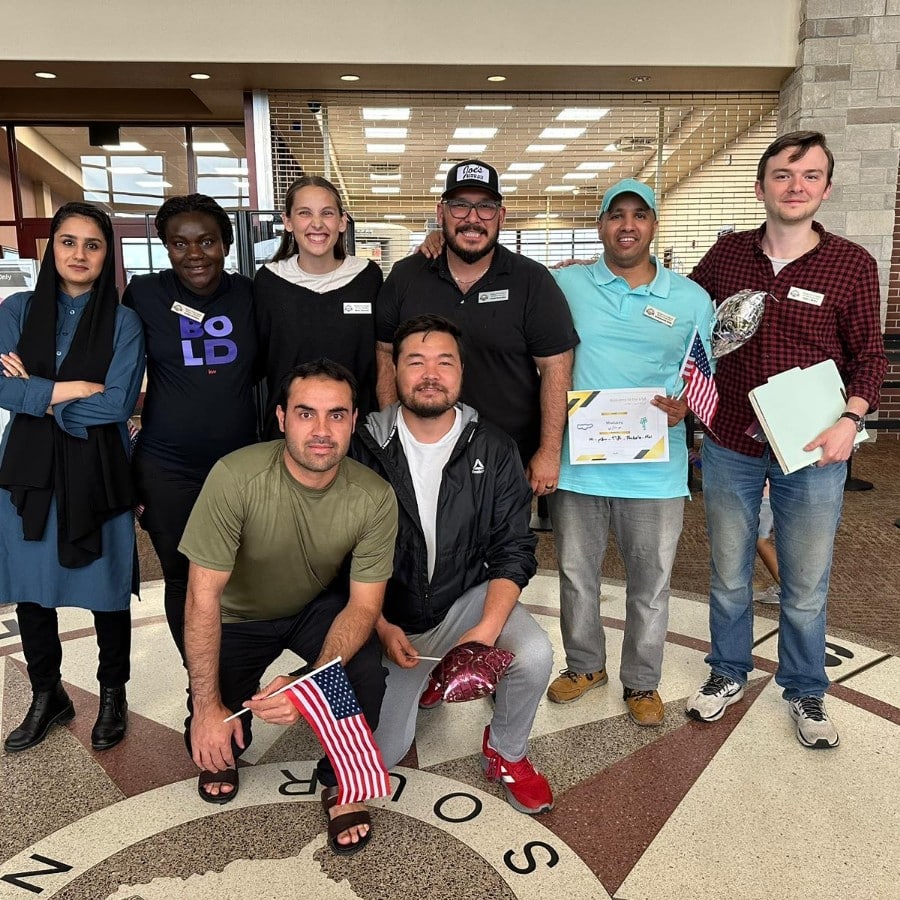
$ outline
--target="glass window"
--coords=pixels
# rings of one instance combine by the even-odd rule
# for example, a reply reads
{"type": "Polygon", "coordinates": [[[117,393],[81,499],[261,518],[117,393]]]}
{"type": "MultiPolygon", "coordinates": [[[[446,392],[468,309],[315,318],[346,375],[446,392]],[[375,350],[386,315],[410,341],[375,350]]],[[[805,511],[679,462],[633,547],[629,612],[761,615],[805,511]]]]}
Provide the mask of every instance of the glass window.
{"type": "Polygon", "coordinates": [[[249,173],[243,127],[193,127],[191,147],[195,158],[197,178],[197,192],[211,196],[225,209],[246,209],[250,207],[249,173]]]}

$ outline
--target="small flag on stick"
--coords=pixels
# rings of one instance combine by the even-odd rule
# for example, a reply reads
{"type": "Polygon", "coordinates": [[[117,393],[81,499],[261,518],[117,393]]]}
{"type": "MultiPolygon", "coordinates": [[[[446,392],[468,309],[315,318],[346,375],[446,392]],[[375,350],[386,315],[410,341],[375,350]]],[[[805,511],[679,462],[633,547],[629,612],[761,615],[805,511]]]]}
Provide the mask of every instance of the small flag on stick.
{"type": "Polygon", "coordinates": [[[710,364],[699,335],[695,329],[693,341],[682,367],[682,377],[688,382],[683,394],[689,408],[708,428],[717,410],[719,399],[710,364]]]}
{"type": "Polygon", "coordinates": [[[322,668],[299,679],[285,689],[291,702],[309,723],[319,740],[335,771],[339,788],[337,805],[364,801],[372,798],[389,795],[391,791],[388,772],[340,660],[336,659],[322,668]]]}

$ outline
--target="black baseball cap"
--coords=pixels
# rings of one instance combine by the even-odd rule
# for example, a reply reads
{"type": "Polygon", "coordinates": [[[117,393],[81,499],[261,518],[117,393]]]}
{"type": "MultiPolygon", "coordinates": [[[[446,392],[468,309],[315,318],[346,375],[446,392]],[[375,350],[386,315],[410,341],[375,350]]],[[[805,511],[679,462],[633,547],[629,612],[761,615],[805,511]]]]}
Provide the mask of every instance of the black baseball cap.
{"type": "Polygon", "coordinates": [[[442,195],[442,200],[455,190],[465,188],[478,188],[489,192],[498,200],[502,201],[502,195],[500,191],[499,178],[496,169],[481,160],[469,159],[454,165],[447,173],[445,189],[442,195]]]}

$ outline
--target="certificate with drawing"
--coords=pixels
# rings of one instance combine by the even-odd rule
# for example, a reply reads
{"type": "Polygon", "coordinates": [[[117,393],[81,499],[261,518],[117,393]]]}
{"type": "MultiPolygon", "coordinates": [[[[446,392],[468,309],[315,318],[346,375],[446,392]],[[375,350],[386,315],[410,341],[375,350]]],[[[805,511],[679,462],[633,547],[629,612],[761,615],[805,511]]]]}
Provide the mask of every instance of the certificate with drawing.
{"type": "Polygon", "coordinates": [[[666,396],[663,387],[633,389],[614,389],[568,392],[568,427],[570,464],[635,463],[666,462],[669,458],[667,413],[651,404],[653,396],[666,396]]]}

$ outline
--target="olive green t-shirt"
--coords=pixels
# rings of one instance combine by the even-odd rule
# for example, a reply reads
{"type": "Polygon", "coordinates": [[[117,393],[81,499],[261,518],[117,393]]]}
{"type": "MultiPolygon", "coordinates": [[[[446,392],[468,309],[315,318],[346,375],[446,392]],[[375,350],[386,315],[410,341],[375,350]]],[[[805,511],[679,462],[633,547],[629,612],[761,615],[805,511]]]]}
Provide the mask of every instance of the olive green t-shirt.
{"type": "Polygon", "coordinates": [[[391,486],[371,470],[347,457],[341,461],[336,479],[322,491],[304,487],[291,476],[283,463],[284,440],[248,446],[225,456],[211,469],[189,519],[178,549],[195,564],[212,570],[232,572],[222,598],[222,622],[266,620],[294,615],[326,588],[337,574],[348,554],[352,554],[350,578],[368,584],[387,580],[392,572],[397,526],[397,503],[391,486]]]}

